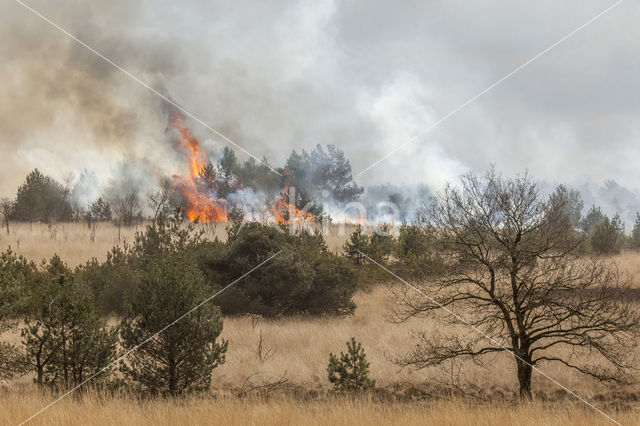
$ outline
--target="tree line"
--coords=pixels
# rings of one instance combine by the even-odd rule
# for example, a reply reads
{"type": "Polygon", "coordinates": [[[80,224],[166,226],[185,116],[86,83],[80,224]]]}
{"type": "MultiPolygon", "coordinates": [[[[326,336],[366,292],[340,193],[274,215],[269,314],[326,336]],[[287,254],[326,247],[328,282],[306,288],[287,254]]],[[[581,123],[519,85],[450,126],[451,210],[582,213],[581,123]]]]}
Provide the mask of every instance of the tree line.
{"type": "MultiPolygon", "coordinates": [[[[132,226],[140,223],[145,218],[154,219],[172,214],[177,210],[185,211],[186,200],[180,191],[180,183],[167,177],[161,178],[157,188],[144,193],[133,185],[125,185],[121,188],[113,188],[83,206],[76,194],[83,191],[96,192],[99,188],[86,188],[92,185],[97,186],[95,179],[84,179],[90,182],[73,182],[73,178],[67,178],[63,184],[35,168],[17,189],[15,199],[5,198],[0,201],[0,212],[3,218],[3,225],[9,233],[10,221],[47,223],[74,221],[86,221],[90,228],[93,223],[111,221],[118,226],[132,226]]],[[[296,188],[296,200],[292,200],[301,210],[311,201],[318,201],[309,210],[318,216],[322,215],[321,199],[331,198],[339,202],[348,202],[356,199],[365,189],[356,184],[352,176],[351,165],[341,149],[333,145],[317,146],[310,150],[292,151],[284,166],[275,168],[281,175],[272,172],[265,158],[261,164],[252,158],[240,163],[233,149],[226,147],[222,150],[219,160],[215,163],[210,161],[200,170],[196,180],[198,191],[212,199],[226,199],[229,211],[241,207],[242,200],[227,199],[230,194],[242,189],[248,189],[276,197],[285,186],[290,185],[296,188]]],[[[88,176],[89,172],[85,171],[83,176],[88,176]]]]}

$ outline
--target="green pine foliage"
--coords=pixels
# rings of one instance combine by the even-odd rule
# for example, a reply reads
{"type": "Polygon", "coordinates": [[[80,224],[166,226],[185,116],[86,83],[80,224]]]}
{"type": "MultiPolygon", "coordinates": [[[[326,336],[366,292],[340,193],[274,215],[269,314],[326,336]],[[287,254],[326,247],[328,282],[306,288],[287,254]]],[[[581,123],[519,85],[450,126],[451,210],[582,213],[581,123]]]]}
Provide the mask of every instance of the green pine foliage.
{"type": "Polygon", "coordinates": [[[331,353],[329,359],[329,363],[327,369],[329,381],[332,383],[336,392],[359,392],[370,391],[375,388],[375,381],[369,378],[369,363],[366,359],[366,355],[361,344],[352,337],[347,343],[347,353],[341,352],[339,357],[331,353]]]}
{"type": "Polygon", "coordinates": [[[393,237],[391,234],[391,227],[387,224],[382,224],[376,228],[369,238],[368,255],[376,262],[384,265],[388,264],[391,255],[393,251],[395,242],[393,237]]]}
{"type": "Polygon", "coordinates": [[[350,235],[349,240],[344,243],[344,253],[346,258],[356,265],[362,265],[366,263],[366,257],[362,254],[367,253],[369,246],[369,238],[363,230],[362,226],[358,225],[355,231],[350,235]]]}
{"type": "MultiPolygon", "coordinates": [[[[88,291],[75,283],[68,270],[58,257],[54,257],[49,263],[43,273],[45,278],[38,292],[34,294],[30,303],[31,311],[25,318],[21,334],[27,364],[34,373],[36,383],[60,389],[68,389],[78,385],[88,378],[99,372],[113,360],[116,351],[117,329],[108,325],[93,304],[88,291]]],[[[106,373],[93,380],[93,385],[106,375],[106,373]]]]}
{"type": "Polygon", "coordinates": [[[603,216],[599,221],[594,223],[588,235],[591,248],[595,253],[608,255],[620,253],[626,237],[624,233],[624,224],[619,215],[615,215],[611,220],[608,216],[603,216]]]}
{"type": "Polygon", "coordinates": [[[73,219],[73,210],[69,202],[69,194],[68,189],[63,186],[52,178],[41,173],[38,169],[34,169],[26,178],[24,183],[18,188],[16,198],[13,204],[12,219],[19,221],[38,222],[50,223],[54,221],[69,221],[73,219]]]}
{"type": "Polygon", "coordinates": [[[154,395],[177,396],[188,392],[209,390],[212,370],[225,362],[227,342],[219,339],[224,324],[219,308],[211,303],[205,303],[190,311],[211,296],[202,275],[193,262],[177,254],[168,254],[147,259],[139,273],[139,284],[128,298],[127,312],[121,324],[121,340],[124,351],[132,351],[125,361],[121,362],[120,369],[127,381],[142,391],[154,395]]]}
{"type": "Polygon", "coordinates": [[[224,243],[218,241],[204,242],[197,250],[198,264],[206,277],[213,293],[280,251],[277,256],[216,298],[216,302],[225,314],[232,315],[251,313],[271,318],[292,315],[343,315],[352,313],[356,307],[352,299],[357,287],[356,278],[348,261],[330,251],[321,235],[301,230],[292,234],[286,233],[277,228],[256,223],[247,223],[240,225],[231,225],[228,242],[224,243]]]}
{"type": "Polygon", "coordinates": [[[636,250],[640,249],[640,213],[637,213],[635,222],[634,227],[631,234],[629,243],[631,248],[636,250]]]}
{"type": "MultiPolygon", "coordinates": [[[[25,290],[35,273],[36,268],[34,262],[29,262],[21,256],[16,255],[10,249],[0,255],[0,337],[3,333],[15,330],[17,326],[15,319],[24,309],[24,296],[25,290]]],[[[26,372],[26,365],[20,346],[2,341],[0,345],[0,381],[9,380],[26,372]]]]}
{"type": "Polygon", "coordinates": [[[369,235],[366,234],[362,226],[358,225],[356,229],[350,236],[343,246],[344,257],[350,261],[357,276],[358,284],[363,287],[376,283],[384,281],[388,276],[388,272],[381,268],[377,264],[382,265],[386,267],[391,265],[396,242],[392,235],[389,225],[383,224],[378,227],[369,235]]]}
{"type": "Polygon", "coordinates": [[[378,227],[369,235],[366,234],[362,226],[358,225],[355,231],[350,235],[349,240],[345,242],[343,248],[345,256],[348,259],[355,265],[362,265],[370,263],[369,258],[378,263],[386,266],[394,249],[394,239],[391,233],[390,225],[384,224],[378,227]]]}
{"type": "Polygon", "coordinates": [[[395,252],[398,262],[398,268],[404,276],[424,278],[438,272],[439,268],[442,264],[442,261],[438,259],[436,250],[434,250],[434,242],[428,231],[423,227],[404,223],[400,226],[397,239],[395,252]]]}

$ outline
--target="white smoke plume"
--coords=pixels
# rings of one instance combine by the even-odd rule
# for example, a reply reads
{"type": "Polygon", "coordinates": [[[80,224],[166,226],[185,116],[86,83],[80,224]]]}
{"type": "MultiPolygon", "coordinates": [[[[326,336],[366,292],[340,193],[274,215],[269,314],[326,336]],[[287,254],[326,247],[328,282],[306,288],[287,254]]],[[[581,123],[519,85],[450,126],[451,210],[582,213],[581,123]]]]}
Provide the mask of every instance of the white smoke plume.
{"type": "MultiPolygon", "coordinates": [[[[345,2],[322,0],[249,2],[189,1],[90,2],[30,0],[30,5],[257,156],[280,166],[291,151],[331,143],[342,147],[357,173],[610,5],[603,0],[572,0],[565,2],[488,1],[481,4],[459,0],[447,2],[408,1],[392,5],[381,0],[345,2]]],[[[640,197],[634,158],[640,157],[639,103],[634,95],[640,91],[640,57],[638,52],[640,5],[625,2],[447,121],[356,179],[360,185],[426,186],[433,191],[466,170],[484,171],[492,164],[509,175],[527,170],[545,182],[584,182],[584,200],[626,212],[627,223],[640,197]],[[611,178],[617,185],[601,185],[611,178]]],[[[100,192],[88,189],[82,170],[92,172],[104,192],[115,186],[135,185],[143,192],[151,190],[161,176],[184,173],[184,164],[167,129],[167,103],[15,2],[4,2],[0,7],[0,147],[4,154],[0,177],[0,196],[12,196],[28,172],[36,167],[61,181],[72,171],[78,180],[77,203],[86,203],[100,192]]],[[[223,141],[192,121],[186,123],[204,141],[212,160],[223,141]]],[[[407,209],[415,209],[417,194],[406,188],[407,209]]]]}

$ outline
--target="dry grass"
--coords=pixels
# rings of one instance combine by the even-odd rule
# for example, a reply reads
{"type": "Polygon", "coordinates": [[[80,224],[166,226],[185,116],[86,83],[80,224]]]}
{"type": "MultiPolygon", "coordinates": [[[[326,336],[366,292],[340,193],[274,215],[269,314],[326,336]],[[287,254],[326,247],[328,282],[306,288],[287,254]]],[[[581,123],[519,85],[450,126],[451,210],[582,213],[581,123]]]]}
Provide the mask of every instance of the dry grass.
{"type": "MultiPolygon", "coordinates": [[[[105,260],[107,251],[115,245],[120,245],[126,241],[130,242],[134,239],[135,233],[144,230],[146,223],[133,227],[119,229],[110,223],[104,223],[98,224],[94,234],[89,230],[85,223],[60,223],[49,226],[44,224],[12,223],[8,236],[4,229],[0,230],[0,252],[10,247],[14,251],[28,258],[37,262],[57,254],[71,266],[76,266],[94,257],[100,260],[105,260]]],[[[634,252],[626,252],[613,257],[620,264],[621,270],[629,273],[635,287],[640,288],[640,253],[634,252]]],[[[341,251],[344,243],[356,227],[352,225],[330,225],[327,230],[326,241],[330,249],[337,252],[341,251]]],[[[199,224],[204,233],[205,238],[226,238],[226,224],[222,223],[199,224]]]]}
{"type": "MultiPolygon", "coordinates": [[[[405,324],[395,324],[389,321],[394,303],[386,287],[378,286],[356,295],[357,310],[354,315],[344,318],[290,318],[273,321],[248,317],[225,317],[223,337],[229,340],[227,363],[214,370],[212,392],[215,398],[180,401],[151,401],[136,403],[121,397],[110,399],[90,398],[80,401],[68,398],[38,419],[36,423],[57,424],[378,424],[386,423],[415,424],[428,422],[435,424],[606,424],[608,420],[582,405],[573,403],[547,379],[534,372],[533,388],[538,400],[562,400],[550,405],[513,406],[508,404],[516,390],[513,359],[505,355],[498,355],[488,360],[487,369],[467,362],[460,377],[447,368],[416,372],[398,368],[392,361],[393,357],[410,349],[414,343],[410,331],[419,329],[437,333],[466,330],[463,325],[447,331],[438,322],[415,319],[405,324]],[[346,341],[353,336],[363,343],[371,366],[371,374],[380,389],[379,395],[399,397],[402,402],[363,401],[327,400],[325,391],[329,389],[326,372],[329,353],[344,350],[346,341]],[[490,396],[492,405],[474,405],[470,402],[418,398],[424,402],[409,402],[417,389],[433,394],[444,387],[462,384],[470,394],[490,396]],[[249,393],[249,400],[234,398],[240,389],[249,390],[282,379],[287,380],[269,400],[255,400],[257,392],[249,393]],[[287,397],[293,391],[297,398],[287,397]]],[[[8,246],[31,259],[39,260],[57,253],[72,266],[93,258],[103,259],[106,251],[118,242],[117,229],[107,224],[100,225],[92,243],[87,227],[81,224],[61,224],[55,231],[43,225],[14,225],[10,235],[2,234],[0,243],[2,250],[8,246]]],[[[9,392],[0,396],[0,419],[12,424],[27,417],[51,400],[32,391],[27,377],[9,386],[9,392]]],[[[593,401],[614,401],[626,391],[627,407],[636,394],[633,389],[612,389],[560,367],[542,366],[544,371],[568,387],[593,401]]],[[[640,254],[625,253],[615,257],[622,268],[631,274],[636,287],[640,287],[640,254]]],[[[327,242],[334,251],[341,247],[350,230],[339,236],[339,228],[333,228],[327,242]]],[[[640,423],[636,413],[623,412],[613,415],[625,424],[640,423]]],[[[206,227],[207,238],[224,237],[224,225],[206,227]]],[[[120,239],[130,241],[136,229],[121,232],[120,239]]],[[[19,341],[19,335],[3,335],[2,340],[19,341]]]]}
{"type": "MultiPolygon", "coordinates": [[[[394,358],[410,350],[415,343],[410,332],[422,329],[430,333],[466,333],[470,330],[464,325],[445,327],[435,319],[416,319],[400,324],[390,322],[394,300],[386,287],[378,286],[367,292],[360,292],[354,297],[357,308],[353,316],[342,318],[292,318],[273,320],[231,317],[225,318],[223,337],[229,341],[227,363],[213,371],[213,391],[223,394],[245,387],[259,386],[273,382],[282,377],[299,390],[316,394],[329,390],[326,369],[330,352],[337,353],[346,349],[346,341],[353,336],[362,343],[371,364],[371,376],[385,393],[404,396],[417,388],[432,394],[437,389],[461,386],[472,395],[485,397],[510,399],[517,391],[514,359],[507,354],[499,354],[485,359],[485,368],[470,362],[464,363],[459,374],[455,365],[417,371],[400,368],[393,362],[394,358]]],[[[617,392],[631,390],[626,388],[612,388],[556,365],[542,365],[542,370],[569,388],[588,398],[616,399],[617,392]]],[[[534,373],[532,389],[539,398],[556,399],[564,394],[560,388],[538,373],[534,373]]]]}
{"type": "MultiPolygon", "coordinates": [[[[107,251],[115,245],[121,245],[124,241],[131,242],[134,238],[136,233],[145,229],[146,224],[128,228],[123,227],[119,229],[110,223],[101,223],[97,225],[94,233],[83,223],[62,223],[50,225],[35,223],[11,223],[9,235],[4,229],[0,229],[0,250],[3,251],[9,248],[31,260],[38,262],[53,255],[57,254],[71,266],[77,266],[95,257],[99,260],[105,260],[107,251]]],[[[341,226],[334,225],[330,227],[326,238],[329,248],[333,250],[341,250],[345,240],[356,227],[351,225],[341,226]]],[[[205,238],[226,238],[226,223],[213,223],[211,224],[200,224],[199,228],[203,230],[205,238]]]]}
{"type": "Polygon", "coordinates": [[[3,251],[10,247],[15,252],[37,262],[57,254],[71,266],[79,265],[94,257],[100,260],[104,260],[108,250],[124,241],[132,241],[136,231],[141,231],[142,227],[122,228],[119,233],[117,228],[110,224],[98,224],[92,241],[92,234],[85,223],[64,223],[51,225],[39,224],[13,223],[10,227],[9,236],[3,229],[0,233],[0,247],[3,251]]]}
{"type": "MultiPolygon", "coordinates": [[[[503,353],[486,359],[486,368],[470,362],[464,363],[460,374],[454,374],[455,370],[442,367],[414,372],[399,368],[393,361],[394,357],[410,349],[414,343],[411,330],[425,330],[432,333],[468,332],[464,324],[446,329],[435,320],[415,319],[407,323],[397,324],[390,322],[393,303],[387,288],[379,286],[370,291],[357,294],[355,300],[358,307],[354,315],[342,318],[291,318],[276,320],[267,320],[248,317],[225,317],[222,337],[229,341],[226,363],[214,370],[211,393],[224,397],[236,395],[242,390],[254,390],[282,379],[287,381],[272,391],[278,393],[293,390],[301,397],[314,399],[324,394],[330,389],[326,371],[330,352],[337,353],[345,350],[346,341],[353,336],[362,342],[371,365],[371,377],[375,379],[380,395],[403,398],[415,395],[422,399],[440,395],[446,389],[454,389],[460,385],[469,396],[508,401],[513,399],[517,391],[513,358],[503,353]]],[[[606,400],[608,404],[623,399],[626,403],[637,396],[633,389],[609,387],[564,368],[549,365],[540,367],[556,380],[590,400],[606,400]]],[[[532,386],[534,394],[540,400],[566,400],[567,396],[560,388],[538,373],[534,373],[532,386]]],[[[2,336],[2,340],[18,344],[21,337],[16,332],[2,336]]],[[[30,382],[31,377],[24,377],[14,384],[19,386],[30,382]]]]}
{"type": "MultiPolygon", "coordinates": [[[[428,404],[333,398],[316,401],[301,401],[295,398],[249,399],[222,398],[218,399],[192,398],[185,400],[157,400],[138,402],[124,397],[108,398],[89,396],[82,399],[67,398],[36,417],[28,424],[41,425],[161,425],[364,425],[400,424],[405,425],[531,425],[608,425],[613,423],[603,416],[583,406],[572,403],[563,406],[538,403],[517,405],[498,403],[480,405],[458,400],[441,400],[428,404]]],[[[5,424],[15,424],[26,419],[50,402],[50,398],[34,392],[0,395],[0,423],[5,424]]],[[[613,417],[623,424],[638,424],[640,417],[637,413],[629,411],[611,413],[613,417]]]]}

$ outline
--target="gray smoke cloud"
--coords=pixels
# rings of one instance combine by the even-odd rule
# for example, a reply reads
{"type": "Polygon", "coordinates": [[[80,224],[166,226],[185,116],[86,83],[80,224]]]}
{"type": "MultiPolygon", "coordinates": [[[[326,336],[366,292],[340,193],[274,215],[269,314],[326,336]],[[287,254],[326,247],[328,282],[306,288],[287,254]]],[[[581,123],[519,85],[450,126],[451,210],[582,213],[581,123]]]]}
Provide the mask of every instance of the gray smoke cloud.
{"type": "MultiPolygon", "coordinates": [[[[30,0],[33,7],[257,156],[267,155],[273,164],[281,164],[291,150],[332,143],[342,147],[357,173],[613,3],[602,0],[538,1],[410,1],[394,4],[380,0],[339,2],[326,0],[248,2],[200,1],[85,2],[30,0]]],[[[357,179],[366,186],[393,184],[426,185],[433,190],[467,170],[483,171],[491,164],[511,175],[527,169],[542,180],[585,184],[596,201],[604,204],[613,192],[620,208],[631,209],[639,195],[635,158],[640,157],[640,107],[639,4],[625,2],[433,130],[357,179]],[[617,188],[602,186],[608,178],[616,181],[617,188]]],[[[184,166],[167,131],[167,106],[157,97],[14,2],[0,5],[0,148],[4,154],[0,194],[9,196],[34,166],[60,179],[71,171],[91,170],[104,188],[122,179],[123,161],[140,162],[149,173],[178,174],[184,166]]],[[[223,145],[221,139],[192,121],[188,123],[213,155],[223,145]]],[[[135,181],[152,186],[153,176],[135,181]]]]}

